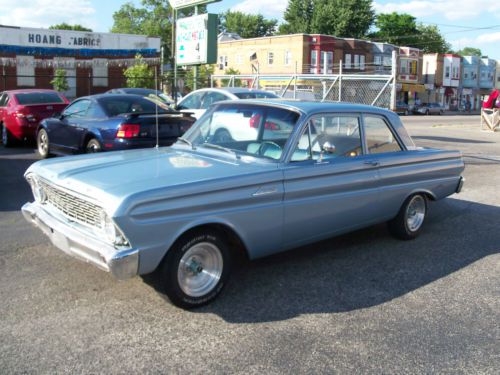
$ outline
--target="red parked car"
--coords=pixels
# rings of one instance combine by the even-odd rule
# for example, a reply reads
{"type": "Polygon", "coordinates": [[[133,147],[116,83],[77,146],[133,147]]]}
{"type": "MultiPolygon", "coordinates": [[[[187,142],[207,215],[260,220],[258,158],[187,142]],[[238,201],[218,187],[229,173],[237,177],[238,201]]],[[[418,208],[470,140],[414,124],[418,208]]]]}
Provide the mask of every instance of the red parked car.
{"type": "Polygon", "coordinates": [[[20,141],[31,141],[35,140],[36,132],[40,121],[62,111],[69,103],[68,99],[61,94],[53,90],[35,89],[21,89],[6,91],[0,93],[0,126],[3,144],[6,148],[20,141]]]}

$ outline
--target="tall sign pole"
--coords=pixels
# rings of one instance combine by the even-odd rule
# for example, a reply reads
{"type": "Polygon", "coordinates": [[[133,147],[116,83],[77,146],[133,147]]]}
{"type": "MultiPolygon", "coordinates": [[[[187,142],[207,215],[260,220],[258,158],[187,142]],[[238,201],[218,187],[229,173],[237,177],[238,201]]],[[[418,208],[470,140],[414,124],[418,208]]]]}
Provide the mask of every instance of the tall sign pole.
{"type": "MultiPolygon", "coordinates": [[[[193,90],[197,90],[198,71],[198,65],[194,65],[193,70],[193,90]]],[[[198,5],[195,5],[194,10],[194,15],[197,16],[198,14],[198,5]]]]}

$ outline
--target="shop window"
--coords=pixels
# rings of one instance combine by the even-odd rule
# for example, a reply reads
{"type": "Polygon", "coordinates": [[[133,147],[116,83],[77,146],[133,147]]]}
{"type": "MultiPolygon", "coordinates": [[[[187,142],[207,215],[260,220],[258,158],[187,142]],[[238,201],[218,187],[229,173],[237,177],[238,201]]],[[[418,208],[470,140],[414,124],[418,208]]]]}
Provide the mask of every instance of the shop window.
{"type": "Polygon", "coordinates": [[[355,56],[354,54],[354,69],[359,69],[360,65],[359,67],[360,60],[360,56],[356,54],[355,56]]]}
{"type": "Polygon", "coordinates": [[[346,69],[350,69],[351,67],[351,54],[345,54],[344,59],[345,61],[344,66],[346,69]]]}
{"type": "Polygon", "coordinates": [[[273,65],[274,59],[274,53],[272,52],[268,52],[267,56],[268,58],[268,65],[273,65]]]}

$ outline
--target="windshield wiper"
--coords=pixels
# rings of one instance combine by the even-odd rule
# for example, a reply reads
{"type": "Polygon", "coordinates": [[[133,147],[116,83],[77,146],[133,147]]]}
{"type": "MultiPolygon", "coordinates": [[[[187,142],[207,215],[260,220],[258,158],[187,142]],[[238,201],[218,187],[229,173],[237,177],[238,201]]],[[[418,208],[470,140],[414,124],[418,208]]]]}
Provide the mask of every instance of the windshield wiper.
{"type": "Polygon", "coordinates": [[[179,141],[183,142],[189,146],[194,150],[195,148],[192,143],[192,142],[182,137],[178,137],[177,140],[178,141],[179,141]]]}
{"type": "Polygon", "coordinates": [[[216,144],[208,143],[204,143],[199,146],[220,150],[229,153],[233,155],[237,158],[239,158],[235,151],[230,149],[216,144]]]}

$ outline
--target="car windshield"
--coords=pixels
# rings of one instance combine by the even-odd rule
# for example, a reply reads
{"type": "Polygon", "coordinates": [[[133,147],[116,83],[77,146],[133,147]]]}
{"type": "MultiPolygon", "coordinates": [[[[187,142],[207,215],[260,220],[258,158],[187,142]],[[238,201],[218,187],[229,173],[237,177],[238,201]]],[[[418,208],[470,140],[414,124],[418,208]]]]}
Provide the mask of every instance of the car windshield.
{"type": "Polygon", "coordinates": [[[297,123],[299,115],[296,111],[268,106],[249,104],[233,104],[219,105],[213,110],[205,114],[183,137],[192,144],[192,147],[204,147],[232,152],[239,154],[249,154],[254,156],[277,160],[281,158],[285,146],[297,123]]]}
{"type": "Polygon", "coordinates": [[[53,104],[64,103],[64,101],[57,93],[47,92],[37,92],[39,93],[33,92],[35,93],[23,93],[15,94],[17,100],[19,104],[24,105],[49,104],[53,104]]]}
{"type": "Polygon", "coordinates": [[[260,91],[262,92],[244,92],[234,93],[234,95],[238,97],[240,99],[253,99],[272,98],[278,98],[278,96],[272,93],[268,92],[264,92],[260,91]]]}
{"type": "Polygon", "coordinates": [[[166,108],[162,107],[160,103],[155,102],[146,98],[129,95],[124,95],[122,96],[103,97],[99,99],[100,104],[101,104],[108,116],[113,117],[121,114],[138,112],[139,113],[155,113],[156,109],[159,113],[166,113],[170,111],[166,108]],[[158,109],[156,108],[158,104],[158,109]]]}

